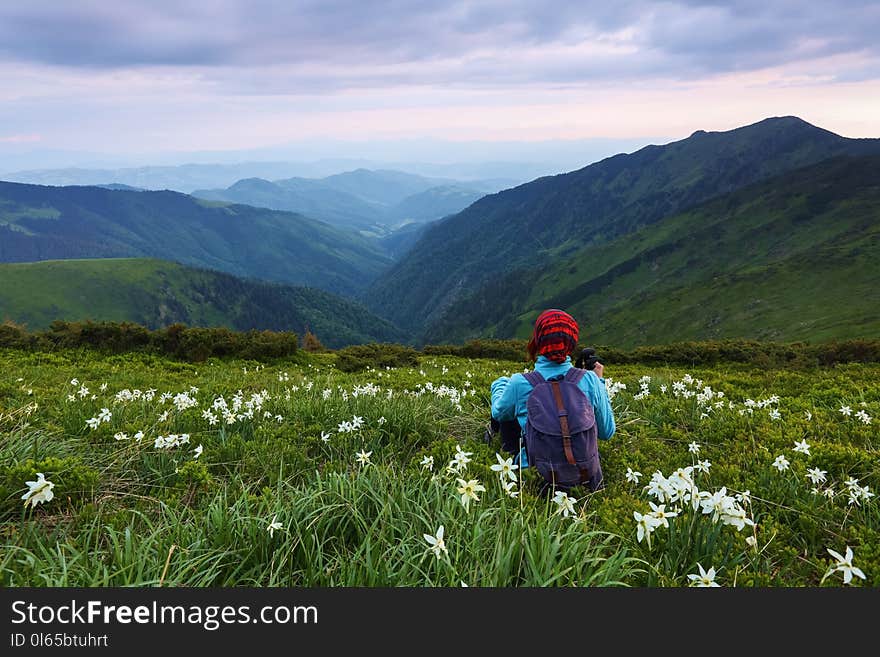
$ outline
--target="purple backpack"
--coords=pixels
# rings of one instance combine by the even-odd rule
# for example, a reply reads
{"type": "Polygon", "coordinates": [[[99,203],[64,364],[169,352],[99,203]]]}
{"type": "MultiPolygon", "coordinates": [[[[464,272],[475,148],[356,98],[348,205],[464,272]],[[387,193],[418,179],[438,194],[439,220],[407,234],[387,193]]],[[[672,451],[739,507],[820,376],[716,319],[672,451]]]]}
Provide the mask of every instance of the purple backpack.
{"type": "Polygon", "coordinates": [[[530,466],[535,467],[546,481],[558,489],[565,490],[573,486],[585,485],[593,492],[602,486],[602,474],[598,450],[598,430],[592,405],[587,395],[577,386],[587,370],[571,367],[563,377],[546,380],[536,370],[523,375],[533,387],[527,401],[527,419],[524,437],[527,456],[530,466]]]}

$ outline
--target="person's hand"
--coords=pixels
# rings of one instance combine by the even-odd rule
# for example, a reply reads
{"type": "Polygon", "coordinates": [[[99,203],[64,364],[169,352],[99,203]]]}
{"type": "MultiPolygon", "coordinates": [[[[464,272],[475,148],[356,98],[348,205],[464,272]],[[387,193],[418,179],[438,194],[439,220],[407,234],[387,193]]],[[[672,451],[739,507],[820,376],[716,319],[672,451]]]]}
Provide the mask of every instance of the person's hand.
{"type": "Polygon", "coordinates": [[[599,378],[604,378],[604,365],[600,362],[597,361],[594,366],[592,370],[599,378]]]}

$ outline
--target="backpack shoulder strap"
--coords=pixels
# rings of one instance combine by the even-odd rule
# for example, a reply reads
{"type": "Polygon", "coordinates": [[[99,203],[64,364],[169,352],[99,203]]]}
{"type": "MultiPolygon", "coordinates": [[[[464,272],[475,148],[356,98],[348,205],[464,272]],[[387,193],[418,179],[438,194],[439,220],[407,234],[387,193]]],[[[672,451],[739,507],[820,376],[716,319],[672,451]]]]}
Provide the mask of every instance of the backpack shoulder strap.
{"type": "Polygon", "coordinates": [[[580,368],[572,367],[566,373],[563,379],[577,385],[586,374],[586,370],[580,368]]]}
{"type": "Polygon", "coordinates": [[[534,387],[541,383],[545,381],[544,377],[540,373],[535,370],[528,372],[523,374],[523,377],[534,387]]]}
{"type": "Polygon", "coordinates": [[[551,384],[553,394],[559,419],[562,434],[564,451],[567,462],[572,465],[576,465],[576,461],[572,451],[571,436],[568,421],[568,412],[564,404],[560,388],[559,381],[553,380],[551,384]]]}

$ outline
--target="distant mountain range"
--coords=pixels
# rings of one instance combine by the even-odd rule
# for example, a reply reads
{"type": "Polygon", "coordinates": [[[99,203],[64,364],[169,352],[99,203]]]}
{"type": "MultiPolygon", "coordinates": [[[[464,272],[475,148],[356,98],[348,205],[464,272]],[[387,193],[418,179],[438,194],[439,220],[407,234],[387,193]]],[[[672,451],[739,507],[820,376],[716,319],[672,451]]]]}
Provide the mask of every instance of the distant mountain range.
{"type": "Polygon", "coordinates": [[[346,295],[356,295],[392,262],[377,245],[351,231],[345,231],[294,213],[205,201],[175,192],[112,190],[95,187],[49,187],[0,182],[0,263],[63,259],[123,257],[154,257],[254,278],[319,288],[346,295]]]}
{"type": "Polygon", "coordinates": [[[235,165],[190,165],[109,170],[73,169],[17,172],[0,177],[10,182],[58,186],[91,186],[127,191],[166,190],[180,191],[204,199],[298,213],[337,226],[355,229],[368,236],[385,237],[396,229],[409,223],[432,221],[460,211],[487,193],[514,186],[519,181],[512,179],[492,179],[461,181],[447,178],[427,177],[395,170],[372,170],[360,168],[319,178],[295,177],[278,177],[278,173],[296,169],[298,165],[272,162],[235,165]],[[219,188],[206,187],[216,180],[233,180],[219,188]]]}
{"type": "Polygon", "coordinates": [[[611,157],[572,172],[542,178],[495,193],[398,171],[356,170],[321,178],[242,179],[226,189],[209,192],[228,200],[204,200],[169,191],[136,191],[120,180],[108,182],[107,187],[51,187],[0,182],[0,263],[92,258],[156,258],[244,277],[320,289],[363,301],[372,312],[316,290],[295,293],[182,268],[160,275],[154,265],[127,265],[92,274],[84,264],[69,273],[55,263],[52,276],[39,269],[7,285],[6,314],[39,323],[70,309],[78,288],[89,290],[93,274],[104,291],[115,276],[127,291],[124,299],[105,291],[106,315],[132,317],[137,307],[170,309],[142,317],[150,322],[184,312],[170,301],[177,297],[191,321],[245,322],[217,297],[224,286],[236,290],[248,321],[277,324],[269,299],[277,294],[284,322],[326,322],[330,333],[356,341],[385,336],[415,343],[461,342],[475,337],[526,337],[536,314],[546,307],[563,307],[580,319],[583,341],[624,347],[689,339],[739,338],[794,340],[872,337],[880,328],[880,139],[846,139],[793,117],[778,117],[726,132],[696,132],[686,139],[611,157]],[[345,314],[361,317],[354,326],[333,320],[345,314]],[[300,212],[253,207],[283,204],[300,212]]]}
{"type": "MultiPolygon", "coordinates": [[[[519,163],[479,163],[456,165],[435,165],[411,163],[382,164],[363,160],[325,160],[312,162],[258,161],[224,164],[206,164],[196,163],[171,166],[152,166],[113,168],[95,168],[69,167],[65,168],[8,170],[15,158],[9,155],[3,160],[0,180],[30,184],[58,186],[102,186],[115,185],[160,191],[167,190],[189,193],[199,189],[207,190],[224,189],[242,180],[256,178],[271,181],[294,178],[300,178],[314,182],[336,175],[373,170],[436,181],[427,186],[456,185],[486,192],[512,187],[551,168],[546,165],[542,166],[519,163]]],[[[413,194],[427,188],[421,186],[413,194]]]]}
{"type": "Polygon", "coordinates": [[[301,335],[308,329],[330,348],[356,343],[401,341],[406,337],[388,322],[377,317],[360,304],[318,289],[286,286],[238,278],[224,273],[187,267],[176,263],[151,259],[95,259],[54,261],[0,265],[0,321],[12,320],[33,330],[44,329],[55,319],[74,321],[131,321],[154,329],[179,322],[192,326],[225,326],[238,330],[261,329],[294,331],[301,335]]]}
{"type": "Polygon", "coordinates": [[[141,189],[177,191],[187,193],[199,188],[231,185],[238,180],[251,177],[278,178],[296,175],[297,165],[284,162],[253,162],[238,164],[187,164],[175,166],[152,166],[105,169],[82,168],[72,167],[60,169],[38,169],[7,172],[0,176],[1,180],[31,184],[58,186],[98,186],[118,184],[141,189]]]}
{"type": "Polygon", "coordinates": [[[205,199],[225,201],[300,213],[334,225],[352,228],[367,234],[386,235],[392,230],[408,223],[432,221],[459,212],[488,192],[497,192],[499,181],[475,181],[465,184],[452,180],[436,179],[395,171],[359,169],[319,179],[293,178],[272,181],[256,178],[241,180],[226,189],[211,189],[195,190],[192,195],[205,199]]]}
{"type": "MultiPolygon", "coordinates": [[[[650,245],[664,243],[654,231],[664,231],[668,220],[704,203],[752,185],[840,155],[861,156],[880,153],[880,139],[846,139],[793,117],[780,117],[723,133],[697,132],[685,140],[661,146],[649,146],[631,154],[615,156],[570,173],[547,177],[483,198],[456,215],[430,225],[409,251],[371,286],[365,297],[370,308],[425,341],[460,340],[490,333],[503,337],[524,333],[526,311],[564,300],[571,308],[588,299],[595,301],[591,287],[601,275],[606,296],[638,317],[640,288],[631,289],[621,286],[626,268],[606,271],[604,254],[614,248],[620,263],[627,248],[634,252],[639,239],[650,245]]],[[[819,253],[825,236],[809,221],[795,222],[802,254],[819,253]]],[[[701,261],[717,248],[711,231],[700,241],[687,241],[686,260],[701,261]]],[[[628,331],[627,342],[677,338],[679,329],[671,324],[668,331],[628,331]]],[[[719,261],[716,268],[706,263],[703,269],[721,277],[729,276],[736,260],[719,261]]],[[[666,310],[673,314],[688,303],[687,296],[704,288],[686,288],[666,310]]],[[[771,267],[780,259],[778,252],[764,250],[767,257],[751,265],[771,267]]],[[[757,323],[740,325],[750,335],[771,329],[757,323]]],[[[693,224],[667,238],[674,243],[695,231],[693,224]]],[[[747,295],[730,297],[730,303],[741,305],[755,301],[747,295]]],[[[739,245],[743,255],[759,247],[746,240],[739,245]]],[[[827,182],[832,188],[847,183],[831,173],[827,182]]],[[[585,320],[596,332],[593,310],[585,320]]],[[[747,199],[732,197],[728,202],[748,205],[747,199]]],[[[880,262],[874,243],[868,243],[876,262],[880,262]]],[[[781,178],[775,185],[796,184],[791,179],[781,178]]],[[[781,222],[784,212],[794,211],[787,206],[779,208],[781,222]]]]}

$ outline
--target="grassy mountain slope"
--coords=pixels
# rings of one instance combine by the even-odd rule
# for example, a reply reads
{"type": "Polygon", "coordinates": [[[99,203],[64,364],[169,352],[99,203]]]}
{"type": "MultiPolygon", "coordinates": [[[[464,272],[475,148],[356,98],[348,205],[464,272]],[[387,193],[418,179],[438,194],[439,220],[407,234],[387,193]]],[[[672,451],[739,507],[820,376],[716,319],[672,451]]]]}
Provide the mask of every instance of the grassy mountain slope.
{"type": "Polygon", "coordinates": [[[51,261],[0,265],[0,321],[10,319],[31,329],[47,328],[53,320],[133,321],[153,329],[179,322],[192,326],[225,326],[238,330],[262,329],[295,331],[302,334],[307,327],[326,345],[332,347],[375,341],[400,341],[404,336],[388,322],[377,317],[359,304],[318,289],[287,286],[237,278],[225,273],[188,267],[175,263],[152,259],[96,259],[51,261]]]}
{"type": "Polygon", "coordinates": [[[349,295],[361,290],[391,263],[389,259],[363,237],[296,214],[238,205],[230,205],[201,201],[176,192],[122,191],[91,187],[49,187],[0,182],[0,262],[22,262],[53,259],[120,257],[156,257],[244,276],[314,287],[349,295]]]}
{"type": "Polygon", "coordinates": [[[498,278],[493,286],[454,304],[445,321],[436,326],[428,341],[439,342],[489,334],[501,337],[527,336],[538,313],[546,307],[563,307],[581,320],[584,340],[624,346],[687,340],[738,337],[784,341],[866,337],[880,334],[880,176],[880,156],[835,158],[750,186],[600,246],[589,247],[542,270],[498,278]]]}
{"type": "Polygon", "coordinates": [[[523,270],[571,257],[586,245],[601,245],[706,201],[776,175],[841,154],[880,153],[880,140],[846,139],[793,117],[772,118],[733,131],[714,133],[698,132],[684,140],[661,146],[649,146],[631,154],[615,156],[573,172],[544,178],[483,198],[456,215],[432,225],[410,251],[372,285],[365,299],[374,310],[407,328],[437,335],[432,326],[442,324],[455,301],[477,292],[486,284],[485,295],[501,276],[523,276],[523,270]]]}

